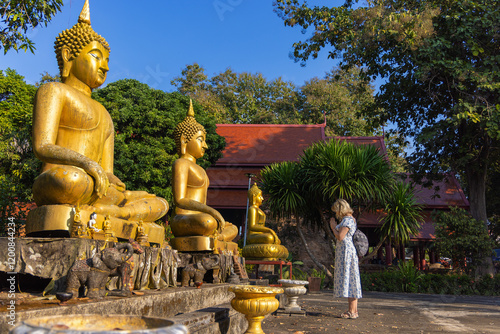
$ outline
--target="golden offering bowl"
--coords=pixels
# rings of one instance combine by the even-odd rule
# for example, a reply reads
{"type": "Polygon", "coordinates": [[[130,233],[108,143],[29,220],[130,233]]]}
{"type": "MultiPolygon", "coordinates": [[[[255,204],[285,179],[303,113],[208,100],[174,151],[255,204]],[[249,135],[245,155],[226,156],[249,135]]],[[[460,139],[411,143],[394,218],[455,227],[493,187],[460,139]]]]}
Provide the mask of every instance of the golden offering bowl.
{"type": "Polygon", "coordinates": [[[271,313],[277,310],[279,306],[279,302],[276,298],[277,294],[283,293],[284,289],[264,286],[234,285],[229,287],[229,291],[235,293],[235,297],[231,302],[231,306],[237,311],[245,315],[248,322],[248,330],[244,333],[253,334],[262,334],[264,333],[261,326],[262,321],[266,315],[271,313]]]}

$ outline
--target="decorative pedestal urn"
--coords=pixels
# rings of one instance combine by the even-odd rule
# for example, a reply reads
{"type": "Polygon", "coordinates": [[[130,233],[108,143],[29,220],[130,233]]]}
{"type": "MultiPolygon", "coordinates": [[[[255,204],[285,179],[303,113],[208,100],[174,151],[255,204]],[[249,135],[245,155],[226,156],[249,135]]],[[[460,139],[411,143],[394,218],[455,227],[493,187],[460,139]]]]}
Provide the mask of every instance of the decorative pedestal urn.
{"type": "Polygon", "coordinates": [[[279,306],[279,302],[276,298],[277,294],[283,293],[283,289],[279,288],[263,286],[237,285],[229,287],[229,291],[235,293],[235,297],[231,302],[231,306],[237,311],[245,315],[248,322],[248,330],[244,333],[259,334],[264,333],[261,326],[262,321],[266,315],[271,313],[277,310],[279,306]]]}
{"type": "Polygon", "coordinates": [[[281,279],[277,281],[284,287],[284,292],[288,298],[288,303],[285,307],[285,312],[301,312],[302,310],[297,303],[299,296],[304,294],[308,291],[305,286],[310,283],[308,281],[294,280],[285,279],[281,279]]]}

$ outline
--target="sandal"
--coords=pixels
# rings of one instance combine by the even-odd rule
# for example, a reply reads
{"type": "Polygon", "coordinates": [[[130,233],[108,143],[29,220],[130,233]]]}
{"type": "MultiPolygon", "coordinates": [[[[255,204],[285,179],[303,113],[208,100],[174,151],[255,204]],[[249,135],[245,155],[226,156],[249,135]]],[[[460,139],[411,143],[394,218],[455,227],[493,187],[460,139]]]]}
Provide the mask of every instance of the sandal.
{"type": "Polygon", "coordinates": [[[358,313],[352,313],[348,311],[345,312],[340,315],[341,318],[346,319],[357,319],[359,317],[358,313]]]}

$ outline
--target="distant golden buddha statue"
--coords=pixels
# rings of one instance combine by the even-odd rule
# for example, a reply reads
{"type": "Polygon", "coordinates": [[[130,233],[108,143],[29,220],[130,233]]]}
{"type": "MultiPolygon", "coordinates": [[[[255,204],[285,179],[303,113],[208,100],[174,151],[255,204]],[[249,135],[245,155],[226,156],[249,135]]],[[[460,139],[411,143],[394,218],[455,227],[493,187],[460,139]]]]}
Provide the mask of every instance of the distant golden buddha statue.
{"type": "Polygon", "coordinates": [[[252,259],[272,260],[285,259],[288,257],[288,250],[283,246],[275,231],[265,226],[266,214],[259,208],[263,201],[262,192],[255,183],[248,192],[249,203],[248,218],[247,222],[248,226],[247,245],[243,248],[242,253],[245,258],[252,259]]]}
{"type": "MultiPolygon", "coordinates": [[[[98,102],[91,98],[91,91],[103,84],[107,76],[110,47],[107,42],[91,28],[88,0],[86,0],[77,24],[70,29],[64,31],[56,38],[55,47],[62,83],[54,82],[43,85],[38,89],[34,102],[33,121],[33,147],[35,155],[43,162],[42,172],[36,179],[33,186],[33,196],[38,207],[28,220],[28,231],[33,232],[52,230],[68,230],[67,217],[71,209],[79,205],[83,214],[97,213],[97,223],[101,225],[105,216],[110,215],[110,225],[120,238],[128,238],[129,228],[124,228],[126,221],[138,221],[153,222],[165,215],[168,210],[168,201],[146,192],[126,190],[125,184],[113,174],[114,146],[114,128],[112,120],[106,109],[98,102]]],[[[161,227],[155,224],[160,234],[161,227]]]]}
{"type": "Polygon", "coordinates": [[[238,235],[238,228],[225,220],[219,212],[206,204],[209,179],[204,169],[196,164],[196,160],[202,157],[208,147],[206,143],[206,133],[204,127],[195,120],[191,101],[186,118],[174,129],[174,137],[180,158],[173,163],[173,193],[175,208],[175,215],[170,224],[175,237],[172,241],[173,248],[186,251],[203,250],[211,250],[220,246],[213,245],[218,241],[229,243],[238,235]]]}

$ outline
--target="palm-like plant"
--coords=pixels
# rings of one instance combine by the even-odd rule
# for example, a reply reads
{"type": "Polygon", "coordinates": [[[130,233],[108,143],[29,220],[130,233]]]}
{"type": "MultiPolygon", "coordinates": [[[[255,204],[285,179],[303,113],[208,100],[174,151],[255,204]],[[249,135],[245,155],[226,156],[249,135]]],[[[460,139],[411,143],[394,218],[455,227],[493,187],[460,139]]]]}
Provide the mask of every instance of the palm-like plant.
{"type": "Polygon", "coordinates": [[[397,244],[405,244],[409,242],[411,234],[417,234],[420,228],[422,219],[422,206],[417,203],[414,194],[414,187],[409,183],[405,183],[399,180],[395,185],[385,206],[386,215],[383,219],[383,224],[380,229],[381,234],[386,237],[393,237],[397,244]]]}
{"type": "Polygon", "coordinates": [[[422,206],[418,204],[415,197],[415,193],[413,185],[402,181],[397,181],[392,188],[390,195],[385,202],[384,213],[381,217],[382,225],[379,230],[381,238],[379,242],[372,252],[366,256],[363,260],[372,258],[376,255],[378,250],[386,239],[393,239],[397,245],[403,245],[409,242],[410,236],[418,233],[423,218],[422,213],[422,206]]]}
{"type": "Polygon", "coordinates": [[[281,217],[289,217],[293,215],[297,215],[304,212],[306,201],[304,195],[300,166],[297,162],[285,162],[281,163],[275,163],[264,168],[261,172],[261,187],[264,193],[268,194],[267,204],[273,215],[281,217]]]}
{"type": "Polygon", "coordinates": [[[385,159],[374,146],[356,146],[350,143],[332,140],[328,142],[319,142],[305,150],[301,159],[301,165],[309,192],[315,197],[315,201],[324,207],[329,208],[333,201],[339,198],[345,199],[358,207],[365,207],[374,202],[381,202],[388,196],[390,187],[393,181],[390,167],[385,159]]]}
{"type": "Polygon", "coordinates": [[[315,264],[324,271],[331,281],[333,279],[333,275],[324,265],[319,262],[310,250],[306,239],[301,228],[301,218],[308,215],[309,202],[307,192],[304,188],[304,184],[303,171],[300,164],[296,162],[284,162],[278,164],[276,163],[265,167],[261,172],[261,187],[264,193],[269,195],[267,204],[272,214],[279,217],[295,217],[296,223],[296,229],[306,251],[315,264]]]}

